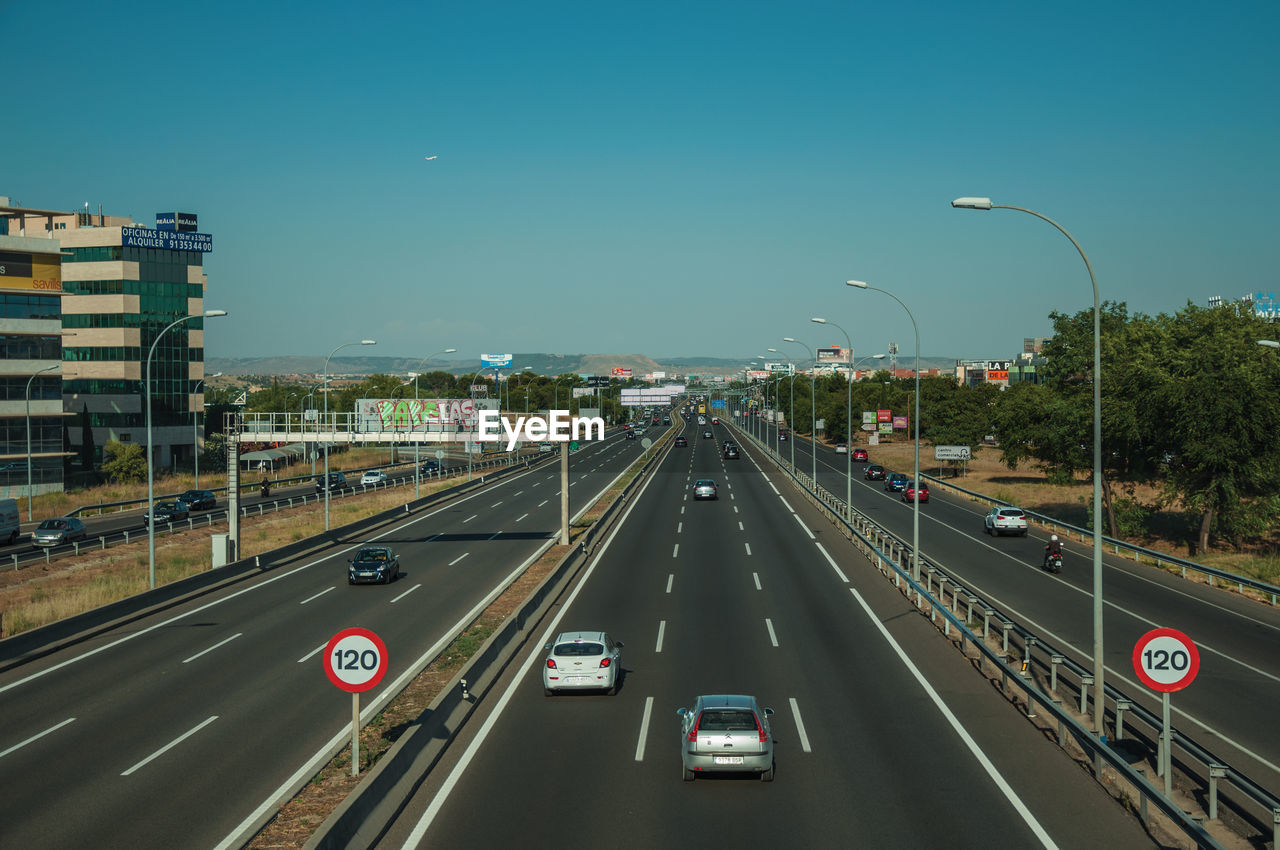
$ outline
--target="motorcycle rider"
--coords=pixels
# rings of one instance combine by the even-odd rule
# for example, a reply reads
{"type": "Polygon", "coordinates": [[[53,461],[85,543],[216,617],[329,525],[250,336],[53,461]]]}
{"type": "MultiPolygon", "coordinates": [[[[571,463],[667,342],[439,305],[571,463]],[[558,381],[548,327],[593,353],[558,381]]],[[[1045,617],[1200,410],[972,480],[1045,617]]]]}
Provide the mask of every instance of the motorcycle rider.
{"type": "Polygon", "coordinates": [[[1062,550],[1061,543],[1057,535],[1053,534],[1044,548],[1045,552],[1042,567],[1047,567],[1051,558],[1056,556],[1060,558],[1062,554],[1062,550]]]}

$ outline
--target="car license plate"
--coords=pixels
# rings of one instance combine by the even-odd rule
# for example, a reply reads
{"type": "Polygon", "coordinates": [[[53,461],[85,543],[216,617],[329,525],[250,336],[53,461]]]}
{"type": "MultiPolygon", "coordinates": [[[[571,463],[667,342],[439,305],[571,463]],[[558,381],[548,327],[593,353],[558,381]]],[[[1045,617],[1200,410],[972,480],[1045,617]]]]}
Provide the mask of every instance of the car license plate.
{"type": "Polygon", "coordinates": [[[569,684],[583,684],[590,681],[590,676],[565,676],[565,682],[569,684]]]}
{"type": "Polygon", "coordinates": [[[714,758],[714,763],[718,765],[728,765],[743,764],[743,757],[737,756],[718,756],[714,758]]]}

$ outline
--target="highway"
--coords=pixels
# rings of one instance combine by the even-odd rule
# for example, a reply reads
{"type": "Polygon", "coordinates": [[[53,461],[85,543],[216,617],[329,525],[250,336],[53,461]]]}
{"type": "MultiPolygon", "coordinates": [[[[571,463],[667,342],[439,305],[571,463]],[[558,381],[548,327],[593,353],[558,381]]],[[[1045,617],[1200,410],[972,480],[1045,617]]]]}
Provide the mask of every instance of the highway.
{"type": "MultiPolygon", "coordinates": [[[[278,803],[291,778],[307,779],[318,766],[317,755],[349,735],[351,699],[325,678],[319,653],[333,633],[353,625],[378,632],[388,646],[391,665],[383,684],[361,701],[367,708],[416,662],[434,656],[504,582],[513,577],[559,529],[559,470],[557,465],[510,475],[474,493],[395,524],[369,538],[346,540],[310,560],[282,567],[0,674],[0,770],[5,790],[0,806],[4,846],[31,850],[74,847],[125,848],[215,847],[278,803]],[[344,578],[351,549],[370,540],[392,545],[401,556],[402,577],[387,586],[349,586],[344,578]]],[[[642,451],[640,442],[613,437],[571,455],[571,492],[574,512],[601,491],[642,451]]]]}
{"type": "Polygon", "coordinates": [[[531,652],[516,666],[499,698],[487,699],[441,766],[427,778],[380,847],[612,846],[947,847],[1152,847],[1139,826],[1080,769],[1029,724],[817,513],[796,497],[778,474],[764,472],[752,447],[738,461],[721,459],[725,428],[714,426],[712,440],[690,425],[688,448],[673,448],[531,652]],[[681,778],[678,708],[707,693],[748,693],[774,709],[777,779],[768,784],[749,777],[681,778]],[[624,642],[622,685],[618,694],[542,695],[542,645],[562,630],[603,629],[624,642]],[[690,486],[704,476],[720,485],[717,501],[693,501],[690,486]]]}
{"type": "MultiPolygon", "coordinates": [[[[1104,551],[1104,647],[1107,681],[1158,712],[1160,699],[1137,681],[1130,658],[1137,638],[1155,627],[1173,627],[1187,633],[1200,648],[1201,668],[1195,683],[1172,697],[1173,724],[1275,794],[1280,795],[1280,739],[1274,734],[1274,706],[1280,704],[1280,610],[1227,591],[1182,579],[1104,551]]],[[[1063,572],[1055,575],[1039,569],[1048,533],[1033,526],[1027,538],[985,536],[982,517],[988,508],[934,487],[929,502],[920,506],[920,537],[923,556],[1057,646],[1075,650],[1078,659],[1092,659],[1092,543],[1065,542],[1063,572]]],[[[863,479],[864,463],[854,462],[853,507],[909,543],[912,532],[911,505],[883,489],[882,483],[863,479]]],[[[846,456],[821,445],[817,450],[819,483],[844,499],[846,456]]],[[[795,440],[796,467],[807,475],[811,468],[810,443],[795,440]]],[[[778,446],[784,461],[790,461],[790,445],[778,442],[772,426],[766,434],[769,446],[778,446]]],[[[932,462],[928,447],[922,448],[922,471],[932,462]]],[[[876,463],[875,447],[870,447],[870,463],[876,463]]]]}

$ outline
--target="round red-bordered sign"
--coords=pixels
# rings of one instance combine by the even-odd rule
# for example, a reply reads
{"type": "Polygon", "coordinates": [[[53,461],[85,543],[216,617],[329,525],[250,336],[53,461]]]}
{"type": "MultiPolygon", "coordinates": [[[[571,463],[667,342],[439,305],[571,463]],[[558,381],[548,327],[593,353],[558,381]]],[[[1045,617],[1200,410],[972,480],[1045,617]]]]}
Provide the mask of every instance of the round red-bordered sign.
{"type": "Polygon", "coordinates": [[[323,662],[325,673],[334,685],[347,692],[357,693],[366,691],[376,686],[385,675],[388,665],[388,654],[385,644],[376,634],[364,628],[352,627],[341,631],[333,636],[328,643],[323,654],[323,662]]]}
{"type": "Polygon", "coordinates": [[[1196,678],[1200,662],[1197,647],[1186,634],[1171,628],[1158,628],[1147,633],[1138,640],[1133,650],[1132,663],[1136,674],[1147,687],[1159,692],[1175,692],[1188,686],[1196,678]]]}

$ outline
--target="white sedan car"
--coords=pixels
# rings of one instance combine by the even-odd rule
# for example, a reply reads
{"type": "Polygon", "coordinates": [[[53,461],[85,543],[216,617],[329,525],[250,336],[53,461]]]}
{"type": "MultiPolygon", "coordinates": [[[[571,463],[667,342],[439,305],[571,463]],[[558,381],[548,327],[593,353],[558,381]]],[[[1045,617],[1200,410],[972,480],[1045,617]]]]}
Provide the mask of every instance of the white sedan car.
{"type": "Polygon", "coordinates": [[[835,453],[842,454],[848,454],[848,446],[842,443],[838,444],[834,447],[835,453]]]}
{"type": "Polygon", "coordinates": [[[611,695],[615,694],[621,677],[621,650],[624,644],[599,631],[574,631],[560,634],[553,643],[544,647],[548,652],[543,668],[543,692],[548,697],[561,690],[604,690],[611,695]]]}
{"type": "Polygon", "coordinates": [[[1027,516],[1022,509],[1014,507],[1001,507],[997,506],[984,516],[984,533],[1000,536],[1007,534],[1016,534],[1022,536],[1026,536],[1028,532],[1027,516]]]}
{"type": "Polygon", "coordinates": [[[387,482],[387,476],[385,472],[381,470],[372,470],[364,472],[360,480],[362,486],[378,485],[387,482]]]}

